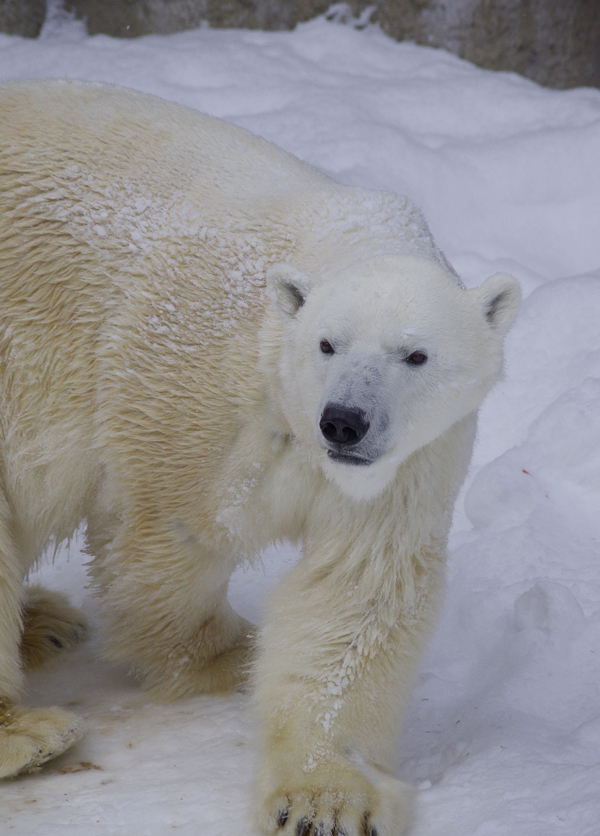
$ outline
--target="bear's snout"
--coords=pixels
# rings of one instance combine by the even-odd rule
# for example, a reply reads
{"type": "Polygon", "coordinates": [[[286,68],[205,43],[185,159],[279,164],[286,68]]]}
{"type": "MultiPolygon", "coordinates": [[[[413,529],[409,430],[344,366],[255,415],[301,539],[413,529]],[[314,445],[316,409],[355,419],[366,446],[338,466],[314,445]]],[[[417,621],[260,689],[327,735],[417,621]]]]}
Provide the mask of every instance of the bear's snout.
{"type": "Polygon", "coordinates": [[[358,444],[365,436],[369,430],[370,424],[362,410],[349,408],[338,404],[328,403],[324,409],[319,424],[322,435],[331,444],[348,447],[358,444]]]}

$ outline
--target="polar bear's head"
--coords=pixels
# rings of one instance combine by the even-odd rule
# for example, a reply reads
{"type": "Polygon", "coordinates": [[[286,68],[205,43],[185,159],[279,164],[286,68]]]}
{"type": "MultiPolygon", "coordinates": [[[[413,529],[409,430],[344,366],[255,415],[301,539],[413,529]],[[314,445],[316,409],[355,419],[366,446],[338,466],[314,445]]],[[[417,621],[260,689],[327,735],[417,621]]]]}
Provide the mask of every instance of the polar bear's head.
{"type": "Polygon", "coordinates": [[[324,471],[343,491],[357,499],[373,498],[389,484],[401,462],[474,410],[501,375],[503,339],[515,316],[521,298],[517,282],[509,276],[497,274],[475,290],[465,290],[437,263],[406,257],[387,257],[356,265],[331,278],[316,280],[288,264],[274,266],[268,273],[268,292],[283,324],[279,363],[282,408],[297,440],[309,447],[324,471]]]}

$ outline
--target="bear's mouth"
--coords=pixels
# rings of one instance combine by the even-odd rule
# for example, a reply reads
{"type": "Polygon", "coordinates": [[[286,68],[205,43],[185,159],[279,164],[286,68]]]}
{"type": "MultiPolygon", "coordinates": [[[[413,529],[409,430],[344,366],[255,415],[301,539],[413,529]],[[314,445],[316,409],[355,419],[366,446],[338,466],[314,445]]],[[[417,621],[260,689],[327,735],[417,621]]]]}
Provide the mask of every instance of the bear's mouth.
{"type": "Polygon", "coordinates": [[[356,466],[368,466],[372,464],[372,460],[356,456],[340,453],[333,450],[328,450],[327,454],[334,462],[339,463],[356,466]]]}

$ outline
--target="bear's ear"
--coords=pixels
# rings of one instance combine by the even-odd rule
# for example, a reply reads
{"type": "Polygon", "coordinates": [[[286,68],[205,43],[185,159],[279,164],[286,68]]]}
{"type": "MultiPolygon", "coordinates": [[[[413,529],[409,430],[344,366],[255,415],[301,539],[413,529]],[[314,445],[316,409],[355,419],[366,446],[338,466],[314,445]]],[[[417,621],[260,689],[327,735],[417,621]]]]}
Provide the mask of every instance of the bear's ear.
{"type": "Polygon", "coordinates": [[[497,273],[485,281],[481,287],[476,291],[480,299],[485,317],[493,330],[497,332],[503,337],[507,333],[515,318],[521,301],[521,291],[518,283],[511,275],[497,273]]]}
{"type": "Polygon", "coordinates": [[[293,317],[303,305],[310,289],[311,283],[310,278],[292,265],[280,263],[272,266],[267,273],[267,293],[278,313],[286,317],[293,317]]]}

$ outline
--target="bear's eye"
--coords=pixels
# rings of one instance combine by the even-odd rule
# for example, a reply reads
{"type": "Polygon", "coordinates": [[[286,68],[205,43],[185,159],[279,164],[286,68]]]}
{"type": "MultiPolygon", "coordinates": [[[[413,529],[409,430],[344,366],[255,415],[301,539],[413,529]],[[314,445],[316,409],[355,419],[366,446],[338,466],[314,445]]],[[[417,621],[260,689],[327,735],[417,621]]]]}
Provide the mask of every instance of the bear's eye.
{"type": "Polygon", "coordinates": [[[330,355],[335,353],[332,345],[326,340],[320,340],[320,351],[324,354],[328,354],[330,355]]]}
{"type": "Polygon", "coordinates": [[[428,361],[428,357],[426,353],[421,351],[415,351],[406,358],[407,364],[411,366],[418,366],[423,365],[428,361]]]}

